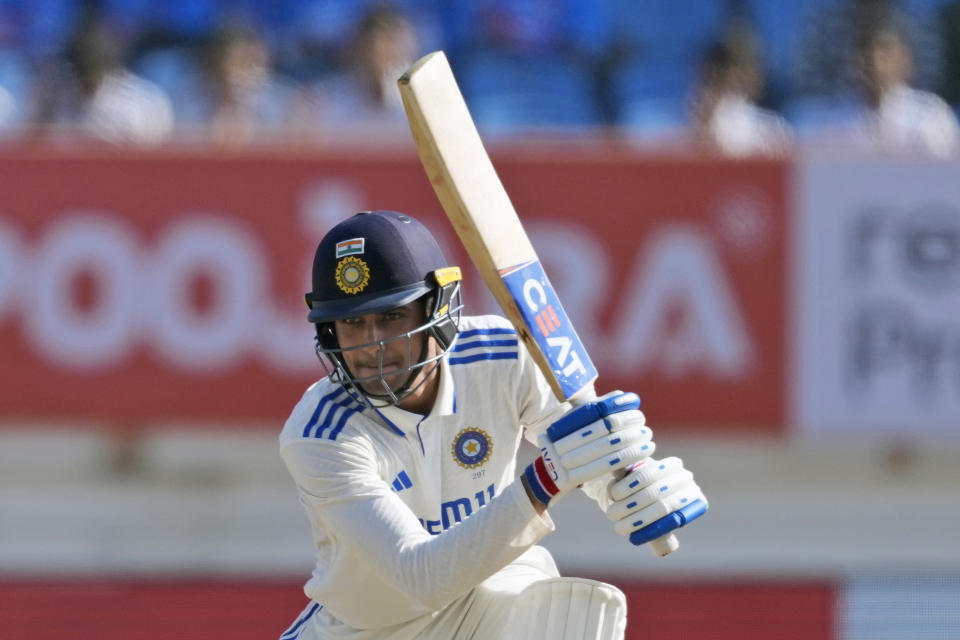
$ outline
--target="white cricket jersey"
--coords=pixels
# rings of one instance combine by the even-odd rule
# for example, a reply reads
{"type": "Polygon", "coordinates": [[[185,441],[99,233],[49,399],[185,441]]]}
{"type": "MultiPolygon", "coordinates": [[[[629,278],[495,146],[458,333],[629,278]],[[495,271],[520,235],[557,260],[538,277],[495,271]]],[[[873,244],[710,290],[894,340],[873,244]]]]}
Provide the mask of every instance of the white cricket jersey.
{"type": "Polygon", "coordinates": [[[293,411],[280,436],[280,452],[294,480],[312,526],[316,566],[304,592],[338,620],[358,630],[398,624],[436,612],[511,562],[554,528],[548,514],[538,517],[517,477],[516,456],[524,428],[530,441],[570,407],[556,400],[548,384],[506,320],[497,316],[462,317],[459,336],[441,364],[437,403],[427,417],[390,407],[374,411],[352,398],[343,387],[325,378],[309,388],[293,411]]]}

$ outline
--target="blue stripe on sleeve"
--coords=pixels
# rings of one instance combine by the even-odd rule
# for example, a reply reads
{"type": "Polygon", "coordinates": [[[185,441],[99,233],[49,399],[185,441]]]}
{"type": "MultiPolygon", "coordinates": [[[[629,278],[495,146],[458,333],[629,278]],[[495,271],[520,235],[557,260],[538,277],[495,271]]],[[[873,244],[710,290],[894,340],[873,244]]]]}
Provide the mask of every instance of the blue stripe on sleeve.
{"type": "Polygon", "coordinates": [[[302,437],[308,437],[310,432],[315,425],[317,421],[321,411],[325,405],[327,400],[326,398],[321,398],[310,419],[305,426],[302,433],[302,437]]]}
{"type": "Polygon", "coordinates": [[[314,438],[322,438],[325,430],[330,427],[338,410],[343,409],[355,414],[359,407],[344,387],[340,388],[324,396],[305,427],[303,433],[303,437],[310,437],[311,431],[319,422],[319,426],[313,434],[314,438]]]}
{"type": "Polygon", "coordinates": [[[328,406],[331,401],[346,391],[342,386],[322,397],[310,419],[302,432],[303,437],[309,437],[310,432],[317,423],[321,415],[323,415],[324,408],[328,406]]]}
{"type": "MultiPolygon", "coordinates": [[[[332,427],[336,424],[339,425],[342,419],[347,412],[352,410],[346,408],[341,404],[335,403],[321,422],[316,432],[314,437],[319,438],[325,438],[324,432],[332,427]]],[[[336,439],[331,437],[330,439],[336,439]]]]}
{"type": "Polygon", "coordinates": [[[482,352],[466,356],[451,358],[448,361],[450,365],[455,365],[468,364],[483,360],[492,360],[517,359],[519,355],[515,352],[482,352]]]}
{"type": "Polygon", "coordinates": [[[475,329],[463,331],[458,333],[458,339],[468,338],[479,335],[515,335],[516,331],[511,328],[491,328],[487,329],[475,329]]]}
{"type": "Polygon", "coordinates": [[[315,432],[313,433],[313,437],[320,438],[323,432],[329,425],[330,420],[332,416],[337,410],[338,406],[342,406],[341,401],[337,400],[345,390],[341,388],[324,397],[323,402],[325,409],[320,412],[319,417],[317,421],[318,425],[315,432]]]}
{"type": "Polygon", "coordinates": [[[332,419],[336,416],[338,411],[342,409],[342,407],[335,406],[331,406],[330,410],[326,414],[323,419],[319,424],[313,436],[315,438],[324,438],[324,431],[328,429],[331,425],[332,419]]]}
{"type": "Polygon", "coordinates": [[[341,413],[341,415],[335,427],[331,431],[328,437],[331,440],[335,440],[351,416],[357,413],[356,409],[344,408],[341,413]]]}
{"type": "Polygon", "coordinates": [[[453,352],[460,352],[476,348],[487,347],[518,347],[518,341],[515,337],[514,339],[490,340],[482,340],[466,343],[461,343],[458,341],[456,345],[450,350],[453,352]]]}

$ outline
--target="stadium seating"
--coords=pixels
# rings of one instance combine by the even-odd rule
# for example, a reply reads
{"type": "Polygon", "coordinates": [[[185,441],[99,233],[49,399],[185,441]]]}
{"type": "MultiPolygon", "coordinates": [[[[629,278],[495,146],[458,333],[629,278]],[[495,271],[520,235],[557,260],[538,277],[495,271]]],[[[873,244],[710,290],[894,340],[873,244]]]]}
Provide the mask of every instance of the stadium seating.
{"type": "Polygon", "coordinates": [[[595,96],[595,82],[588,66],[576,61],[564,60],[549,56],[527,56],[495,51],[481,51],[459,60],[455,72],[460,80],[461,88],[479,128],[491,134],[508,133],[521,128],[550,130],[565,127],[597,125],[601,122],[600,112],[595,96]]]}

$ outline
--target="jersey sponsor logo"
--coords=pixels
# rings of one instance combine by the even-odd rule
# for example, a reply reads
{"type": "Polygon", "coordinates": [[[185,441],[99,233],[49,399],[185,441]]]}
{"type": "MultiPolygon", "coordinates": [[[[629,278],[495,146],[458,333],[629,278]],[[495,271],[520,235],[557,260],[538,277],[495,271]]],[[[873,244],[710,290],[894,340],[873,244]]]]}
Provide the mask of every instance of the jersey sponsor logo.
{"type": "Polygon", "coordinates": [[[441,519],[441,525],[443,530],[445,530],[455,523],[461,522],[472,513],[472,506],[469,498],[460,498],[460,499],[448,501],[442,504],[441,519]]]}
{"type": "Polygon", "coordinates": [[[530,333],[549,362],[555,378],[559,383],[566,397],[570,397],[597,377],[597,372],[584,347],[568,318],[540,262],[535,260],[501,270],[500,274],[524,319],[525,324],[532,329],[530,333]]]}
{"type": "Polygon", "coordinates": [[[336,259],[351,255],[363,254],[365,246],[365,238],[354,238],[338,242],[335,247],[336,255],[336,259]]]}
{"type": "Polygon", "coordinates": [[[369,282],[370,276],[370,270],[366,262],[360,258],[352,256],[348,256],[339,262],[335,271],[335,280],[338,287],[347,294],[355,294],[359,293],[366,287],[369,282]]]}
{"type": "Polygon", "coordinates": [[[437,535],[454,524],[462,521],[484,506],[496,496],[495,484],[490,484],[483,490],[478,491],[471,497],[464,497],[442,502],[440,508],[441,520],[434,520],[419,518],[421,524],[427,532],[433,535],[437,535]]]}
{"type": "Polygon", "coordinates": [[[455,438],[451,448],[452,455],[458,464],[465,469],[472,469],[483,465],[489,458],[492,452],[493,445],[489,435],[484,430],[473,428],[467,428],[460,431],[455,438]]]}

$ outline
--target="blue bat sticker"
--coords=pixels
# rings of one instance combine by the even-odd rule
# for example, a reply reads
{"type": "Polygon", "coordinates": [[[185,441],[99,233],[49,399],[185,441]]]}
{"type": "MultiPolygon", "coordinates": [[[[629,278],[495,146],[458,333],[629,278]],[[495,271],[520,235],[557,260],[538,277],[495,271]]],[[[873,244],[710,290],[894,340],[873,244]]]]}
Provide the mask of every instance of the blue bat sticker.
{"type": "Polygon", "coordinates": [[[532,261],[500,271],[501,276],[516,303],[531,334],[548,360],[552,371],[567,399],[595,380],[598,374],[584,347],[565,312],[539,261],[532,261]]]}

